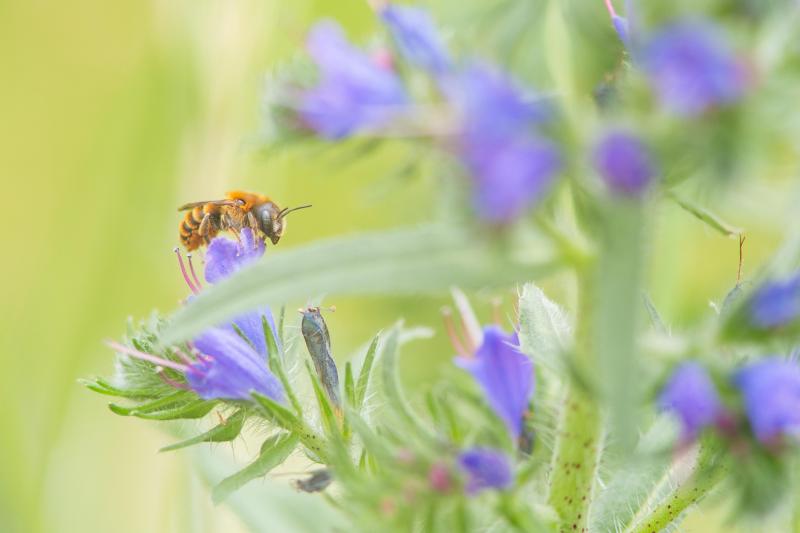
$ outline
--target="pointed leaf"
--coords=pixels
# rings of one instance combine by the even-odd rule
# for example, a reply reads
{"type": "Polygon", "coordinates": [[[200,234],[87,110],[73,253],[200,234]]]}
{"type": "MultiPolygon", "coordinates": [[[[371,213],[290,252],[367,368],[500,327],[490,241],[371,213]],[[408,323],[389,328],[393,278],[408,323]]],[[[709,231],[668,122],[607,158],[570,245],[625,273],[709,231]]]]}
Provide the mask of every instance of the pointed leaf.
{"type": "Polygon", "coordinates": [[[551,300],[534,284],[528,283],[523,288],[519,303],[520,323],[520,341],[523,352],[533,357],[536,363],[557,374],[563,376],[565,369],[562,354],[569,349],[572,342],[572,329],[569,318],[559,305],[551,300]]]}
{"type": "Polygon", "coordinates": [[[245,409],[240,409],[226,420],[202,434],[162,448],[159,451],[163,452],[176,450],[196,444],[204,442],[225,442],[233,440],[239,435],[243,426],[246,415],[245,409]]]}
{"type": "Polygon", "coordinates": [[[259,457],[252,463],[238,472],[224,479],[212,489],[212,498],[215,504],[225,500],[234,492],[253,479],[264,476],[274,468],[282,463],[291,453],[297,445],[297,437],[286,433],[282,433],[266,440],[262,445],[259,457]]]}
{"type": "Polygon", "coordinates": [[[374,337],[374,338],[368,349],[360,370],[355,393],[355,399],[354,406],[357,410],[361,408],[368,388],[371,372],[380,338],[380,333],[374,337]]]}
{"type": "Polygon", "coordinates": [[[355,294],[414,293],[443,290],[455,284],[464,288],[504,285],[554,271],[556,263],[532,264],[514,256],[502,255],[484,244],[472,233],[448,227],[426,226],[419,228],[367,234],[320,241],[304,247],[272,254],[269,259],[244,268],[229,278],[205,290],[177,313],[162,335],[161,344],[169,345],[191,337],[205,328],[220,323],[242,311],[270,304],[274,305],[293,300],[305,300],[322,293],[355,294]]]}

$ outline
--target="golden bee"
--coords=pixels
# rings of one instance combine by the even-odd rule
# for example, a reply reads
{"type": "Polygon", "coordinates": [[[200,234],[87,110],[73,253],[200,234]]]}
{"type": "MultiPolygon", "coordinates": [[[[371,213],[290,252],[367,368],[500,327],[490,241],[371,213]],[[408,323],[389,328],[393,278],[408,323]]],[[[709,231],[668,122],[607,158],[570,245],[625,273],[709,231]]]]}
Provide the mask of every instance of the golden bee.
{"type": "Polygon", "coordinates": [[[230,230],[238,234],[244,228],[249,227],[257,234],[269,239],[274,244],[278,243],[286,228],[285,216],[291,212],[312,206],[306,205],[290,208],[281,208],[266,195],[236,190],[226,193],[226,198],[221,200],[194,202],[183,205],[177,210],[187,212],[179,225],[180,240],[189,252],[209,243],[220,231],[230,230]]]}

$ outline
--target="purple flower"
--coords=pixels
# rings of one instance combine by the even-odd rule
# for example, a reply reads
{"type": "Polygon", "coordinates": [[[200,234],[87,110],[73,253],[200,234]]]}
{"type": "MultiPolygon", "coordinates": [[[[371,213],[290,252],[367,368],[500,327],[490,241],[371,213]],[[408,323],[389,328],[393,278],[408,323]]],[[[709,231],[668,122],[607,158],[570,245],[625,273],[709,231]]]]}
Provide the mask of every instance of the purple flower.
{"type": "Polygon", "coordinates": [[[504,223],[512,221],[538,202],[547,193],[561,165],[561,157],[555,145],[544,139],[532,137],[502,141],[488,141],[476,146],[464,154],[465,162],[473,177],[473,202],[475,211],[484,219],[496,223],[504,223]]]}
{"type": "Polygon", "coordinates": [[[238,242],[220,237],[214,238],[208,246],[206,255],[205,278],[208,283],[216,283],[230,276],[238,270],[260,258],[265,253],[265,243],[260,239],[256,238],[255,233],[249,228],[243,228],[240,233],[238,242]]]}
{"type": "Polygon", "coordinates": [[[194,340],[194,347],[200,352],[185,374],[187,382],[192,389],[205,399],[249,400],[252,390],[279,402],[284,402],[284,391],[280,382],[268,369],[265,356],[258,352],[236,333],[227,329],[213,328],[205,332],[194,340]]]}
{"type": "Polygon", "coordinates": [[[636,197],[641,195],[647,188],[655,173],[650,154],[646,146],[638,137],[623,131],[612,131],[606,133],[595,147],[593,157],[595,167],[612,192],[626,196],[636,197]]]}
{"type": "Polygon", "coordinates": [[[512,435],[516,438],[521,434],[524,416],[528,409],[528,405],[534,393],[534,369],[532,360],[518,350],[519,343],[516,333],[506,335],[498,326],[487,326],[483,332],[483,341],[473,357],[460,356],[455,359],[456,364],[470,373],[480,386],[491,408],[504,421],[512,435]]]}
{"type": "Polygon", "coordinates": [[[761,329],[776,328],[787,324],[797,318],[800,314],[800,274],[786,280],[768,282],[756,291],[750,303],[750,317],[752,324],[761,329]]]}
{"type": "Polygon", "coordinates": [[[514,80],[495,68],[475,63],[458,75],[447,80],[443,87],[446,96],[460,118],[461,124],[461,136],[476,143],[488,139],[504,139],[529,132],[533,126],[546,120],[550,115],[549,106],[533,95],[526,95],[514,80]]]}
{"type": "Polygon", "coordinates": [[[763,443],[772,443],[784,435],[798,435],[800,431],[800,367],[795,361],[789,361],[776,357],[772,357],[758,361],[743,368],[734,377],[734,383],[741,391],[746,412],[751,427],[757,439],[763,443]]]}
{"type": "Polygon", "coordinates": [[[671,411],[680,419],[683,429],[683,440],[687,442],[695,439],[702,429],[719,421],[724,409],[720,401],[715,387],[704,368],[697,362],[685,362],[676,368],[660,394],[658,402],[662,409],[671,411]]]}
{"type": "Polygon", "coordinates": [[[303,94],[299,112],[307,125],[322,136],[331,139],[343,138],[356,132],[378,128],[382,126],[404,108],[407,102],[407,97],[401,82],[393,72],[382,68],[373,62],[368,55],[354,47],[346,40],[340,27],[331,21],[318,23],[311,31],[307,43],[310,54],[318,66],[320,77],[318,85],[303,94]]]}
{"type": "Polygon", "coordinates": [[[473,179],[473,201],[479,216],[496,224],[508,222],[520,215],[545,195],[562,164],[557,146],[535,134],[534,126],[548,118],[549,109],[540,101],[524,96],[513,81],[494,69],[475,65],[458,76],[450,79],[443,89],[460,120],[460,129],[456,143],[456,150],[473,179]]]}
{"type": "Polygon", "coordinates": [[[398,49],[404,58],[410,63],[426,70],[435,75],[441,75],[449,69],[451,61],[449,55],[431,18],[425,10],[413,7],[389,4],[380,10],[380,17],[387,26],[398,49]]]}
{"type": "Polygon", "coordinates": [[[474,495],[484,490],[490,489],[503,490],[509,488],[513,483],[513,474],[508,457],[500,451],[489,448],[474,447],[463,452],[458,456],[458,464],[467,476],[466,491],[468,495],[474,495]]]}
{"type": "Polygon", "coordinates": [[[630,35],[629,24],[627,19],[614,14],[612,17],[612,24],[620,39],[627,49],[631,47],[631,40],[630,35]]]}
{"type": "Polygon", "coordinates": [[[678,115],[689,116],[699,115],[713,107],[733,103],[743,95],[745,88],[745,73],[739,61],[715,27],[706,22],[694,20],[684,20],[665,27],[650,39],[641,56],[641,64],[663,106],[678,115]]]}

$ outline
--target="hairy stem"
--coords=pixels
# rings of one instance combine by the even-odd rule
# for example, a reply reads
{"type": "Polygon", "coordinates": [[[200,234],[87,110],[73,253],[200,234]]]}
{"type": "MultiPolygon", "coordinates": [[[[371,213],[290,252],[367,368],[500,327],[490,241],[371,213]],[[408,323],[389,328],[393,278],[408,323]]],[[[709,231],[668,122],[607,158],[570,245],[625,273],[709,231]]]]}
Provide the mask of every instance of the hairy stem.
{"type": "Polygon", "coordinates": [[[678,485],[670,496],[662,500],[660,504],[642,518],[633,528],[628,530],[631,533],[649,533],[663,530],[679,519],[686,510],[701,499],[717,485],[724,478],[725,470],[720,463],[720,453],[718,446],[703,444],[696,464],[691,475],[685,482],[678,485]]]}
{"type": "MultiPolygon", "coordinates": [[[[598,406],[579,385],[569,385],[561,411],[551,470],[549,493],[549,503],[560,517],[559,531],[587,531],[588,512],[599,461],[601,433],[601,421],[598,406]]],[[[579,372],[588,369],[592,363],[591,342],[591,302],[592,286],[588,272],[578,272],[580,301],[576,332],[576,362],[579,372]]]]}

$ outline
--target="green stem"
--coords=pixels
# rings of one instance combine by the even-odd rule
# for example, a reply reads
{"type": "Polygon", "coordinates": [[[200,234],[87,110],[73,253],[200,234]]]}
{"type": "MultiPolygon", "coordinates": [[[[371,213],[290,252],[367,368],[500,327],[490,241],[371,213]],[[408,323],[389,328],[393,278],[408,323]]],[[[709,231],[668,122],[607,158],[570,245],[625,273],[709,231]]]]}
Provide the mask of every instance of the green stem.
{"type": "Polygon", "coordinates": [[[636,526],[628,530],[629,533],[650,533],[654,531],[661,531],[680,518],[683,512],[701,499],[717,485],[724,478],[725,470],[720,463],[720,454],[717,446],[703,444],[694,471],[689,479],[676,488],[671,496],[663,499],[659,505],[637,522],[636,526]]]}
{"type": "MultiPolygon", "coordinates": [[[[596,404],[584,390],[571,384],[566,393],[560,416],[551,470],[548,504],[558,513],[561,521],[560,531],[586,531],[587,518],[599,461],[601,433],[601,418],[596,404]]],[[[591,304],[592,287],[588,273],[578,272],[580,304],[577,319],[576,342],[576,363],[581,371],[591,367],[592,360],[591,345],[591,327],[592,313],[591,304]]]]}

